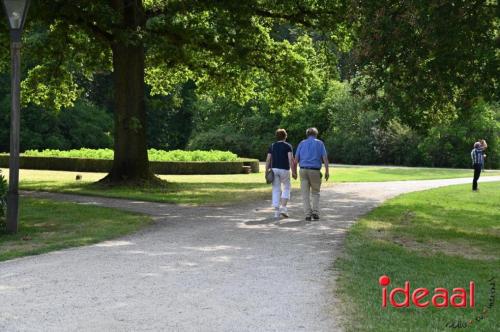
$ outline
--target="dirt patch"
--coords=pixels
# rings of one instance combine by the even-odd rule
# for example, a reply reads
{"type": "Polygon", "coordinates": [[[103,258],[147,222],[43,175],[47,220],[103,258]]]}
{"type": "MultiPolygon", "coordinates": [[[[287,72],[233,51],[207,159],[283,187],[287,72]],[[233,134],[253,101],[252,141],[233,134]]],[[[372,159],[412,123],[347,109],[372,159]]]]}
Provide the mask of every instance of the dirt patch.
{"type": "Polygon", "coordinates": [[[484,249],[479,247],[473,243],[462,241],[456,241],[452,242],[435,240],[431,241],[418,241],[410,237],[401,236],[392,234],[392,232],[382,229],[377,229],[370,232],[369,237],[399,245],[409,250],[416,251],[425,255],[430,255],[440,253],[451,256],[457,256],[469,259],[482,260],[500,260],[499,257],[488,252],[484,249]]]}

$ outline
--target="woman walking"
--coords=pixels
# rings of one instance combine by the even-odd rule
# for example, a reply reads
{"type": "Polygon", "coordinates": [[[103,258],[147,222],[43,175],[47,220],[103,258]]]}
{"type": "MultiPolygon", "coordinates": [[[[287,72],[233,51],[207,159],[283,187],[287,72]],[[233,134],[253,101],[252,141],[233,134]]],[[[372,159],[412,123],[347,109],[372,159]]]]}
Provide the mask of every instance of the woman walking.
{"type": "Polygon", "coordinates": [[[293,150],[291,145],[286,142],[287,132],[283,129],[278,129],[276,132],[276,137],[277,141],[272,144],[269,148],[266,161],[266,175],[271,169],[274,174],[274,178],[272,184],[272,202],[274,209],[274,217],[279,220],[280,215],[285,218],[288,218],[287,204],[290,197],[290,171],[293,161],[293,150]]]}

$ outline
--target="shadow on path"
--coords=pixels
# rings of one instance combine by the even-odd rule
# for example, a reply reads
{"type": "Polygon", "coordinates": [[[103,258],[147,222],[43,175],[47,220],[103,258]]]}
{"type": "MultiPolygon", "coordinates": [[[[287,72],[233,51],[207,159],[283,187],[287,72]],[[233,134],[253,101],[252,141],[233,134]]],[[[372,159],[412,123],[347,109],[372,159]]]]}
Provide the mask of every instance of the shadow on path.
{"type": "Polygon", "coordinates": [[[150,214],[158,221],[156,225],[130,236],[89,246],[54,252],[0,263],[0,296],[3,305],[0,311],[0,331],[146,331],[236,331],[334,331],[340,329],[340,318],[334,309],[338,302],[333,293],[335,283],[333,262],[341,251],[347,229],[361,216],[385,200],[401,193],[457,183],[468,183],[468,179],[446,180],[340,184],[323,191],[321,199],[322,215],[320,221],[304,222],[299,195],[294,196],[289,208],[290,218],[275,226],[270,201],[219,207],[184,207],[167,204],[49,193],[23,193],[27,196],[72,201],[81,204],[97,205],[150,214]]]}

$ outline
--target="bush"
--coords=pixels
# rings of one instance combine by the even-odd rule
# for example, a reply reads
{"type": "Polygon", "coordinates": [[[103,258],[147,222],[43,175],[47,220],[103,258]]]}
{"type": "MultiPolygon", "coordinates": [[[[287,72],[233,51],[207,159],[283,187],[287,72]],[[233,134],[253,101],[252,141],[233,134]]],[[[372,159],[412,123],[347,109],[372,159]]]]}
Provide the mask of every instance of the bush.
{"type": "MultiPolygon", "coordinates": [[[[192,151],[176,150],[168,151],[152,149],[148,149],[149,161],[181,161],[185,162],[200,161],[214,162],[217,161],[235,161],[239,158],[237,155],[228,151],[220,151],[216,150],[206,151],[196,150],[192,151]]],[[[29,150],[24,152],[22,156],[41,157],[72,158],[113,160],[114,151],[110,149],[89,149],[84,148],[77,150],[70,150],[66,151],[54,150],[45,150],[41,151],[35,150],[29,150]]]]}
{"type": "Polygon", "coordinates": [[[470,152],[475,141],[484,138],[488,143],[487,156],[485,164],[485,168],[500,168],[500,108],[499,104],[488,104],[482,101],[479,101],[469,109],[463,110],[457,119],[446,125],[442,125],[431,128],[427,134],[418,145],[418,149],[422,155],[427,166],[450,167],[458,167],[467,168],[471,166],[470,152]]]}
{"type": "MultiPolygon", "coordinates": [[[[84,147],[91,148],[110,148],[113,144],[112,132],[113,124],[112,116],[104,110],[84,101],[78,101],[72,109],[62,109],[59,113],[51,110],[46,110],[30,105],[24,107],[21,113],[21,120],[20,145],[21,151],[32,149],[59,149],[64,150],[84,147]]],[[[9,151],[10,106],[10,99],[6,97],[0,100],[0,151],[9,151]]]]}
{"type": "Polygon", "coordinates": [[[237,174],[242,172],[244,163],[241,161],[232,161],[226,162],[222,161],[220,162],[151,162],[150,166],[152,171],[157,174],[237,174]]]}
{"type": "MultiPolygon", "coordinates": [[[[239,159],[232,161],[151,161],[150,166],[152,171],[157,174],[236,174],[242,172],[244,166],[251,166],[252,172],[258,172],[259,168],[258,161],[249,159],[239,159]]],[[[112,166],[112,160],[102,159],[68,158],[20,156],[20,167],[24,169],[54,170],[65,171],[94,172],[108,172],[112,166]]],[[[9,162],[9,155],[0,155],[0,167],[7,167],[9,162]]]]}
{"type": "Polygon", "coordinates": [[[240,156],[262,159],[266,159],[266,154],[269,146],[274,140],[274,132],[279,126],[281,114],[272,113],[268,105],[263,100],[252,100],[241,106],[222,97],[218,97],[211,100],[202,99],[197,102],[197,107],[195,115],[195,122],[197,125],[188,144],[188,149],[192,150],[196,149],[207,150],[213,149],[220,150],[228,150],[240,156]]]}

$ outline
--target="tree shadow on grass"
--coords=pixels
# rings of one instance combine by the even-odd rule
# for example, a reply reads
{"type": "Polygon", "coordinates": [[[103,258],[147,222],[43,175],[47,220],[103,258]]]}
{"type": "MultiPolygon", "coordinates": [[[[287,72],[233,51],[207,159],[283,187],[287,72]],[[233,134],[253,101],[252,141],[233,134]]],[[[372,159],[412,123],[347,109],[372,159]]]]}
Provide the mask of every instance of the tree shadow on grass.
{"type": "Polygon", "coordinates": [[[263,197],[263,191],[268,185],[257,182],[243,183],[233,182],[223,182],[219,183],[207,182],[196,183],[188,182],[168,182],[163,186],[145,187],[117,186],[110,187],[101,183],[69,182],[39,181],[29,181],[21,184],[21,189],[26,190],[45,191],[109,197],[130,199],[179,204],[222,204],[248,200],[252,200],[263,197]]]}

